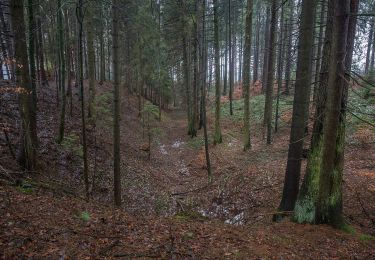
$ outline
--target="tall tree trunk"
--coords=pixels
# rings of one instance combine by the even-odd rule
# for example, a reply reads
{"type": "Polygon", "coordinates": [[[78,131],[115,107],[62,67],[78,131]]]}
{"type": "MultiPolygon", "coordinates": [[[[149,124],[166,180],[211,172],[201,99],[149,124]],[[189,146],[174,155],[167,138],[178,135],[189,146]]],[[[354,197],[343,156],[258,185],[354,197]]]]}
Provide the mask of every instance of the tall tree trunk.
{"type": "Polygon", "coordinates": [[[32,100],[33,100],[30,112],[30,120],[31,128],[34,132],[32,133],[33,143],[36,147],[38,145],[37,132],[37,103],[36,80],[37,80],[36,73],[35,46],[36,32],[34,15],[33,0],[28,0],[28,14],[29,38],[28,36],[29,44],[29,58],[30,70],[31,90],[32,100]]]}
{"type": "Polygon", "coordinates": [[[31,123],[31,112],[34,105],[32,95],[28,94],[32,92],[30,75],[29,72],[29,62],[27,54],[27,47],[25,39],[26,35],[23,0],[13,0],[10,4],[11,17],[13,26],[14,46],[14,58],[17,63],[15,67],[16,68],[15,75],[15,80],[18,86],[20,86],[25,89],[20,94],[19,98],[21,121],[20,143],[20,147],[17,159],[22,167],[28,170],[34,170],[36,167],[36,144],[34,143],[36,131],[37,130],[32,128],[36,126],[31,123]]]}
{"type": "Polygon", "coordinates": [[[264,55],[263,60],[262,79],[262,93],[265,93],[266,85],[267,87],[268,69],[269,56],[270,50],[269,52],[270,42],[270,21],[271,11],[269,7],[267,7],[266,21],[264,29],[264,55]]]}
{"type": "Polygon", "coordinates": [[[214,0],[214,41],[215,63],[215,121],[214,140],[214,144],[217,144],[222,143],[222,137],[220,123],[220,112],[221,114],[220,107],[220,58],[219,35],[219,5],[218,0],[214,0]]]}
{"type": "Polygon", "coordinates": [[[319,180],[319,189],[316,212],[316,223],[327,223],[337,227],[343,226],[342,211],[342,171],[336,168],[338,159],[342,162],[343,158],[337,158],[337,152],[341,153],[344,148],[343,142],[337,142],[337,140],[344,139],[340,135],[340,121],[343,97],[345,85],[345,60],[349,18],[349,0],[334,0],[334,7],[333,31],[332,54],[332,61],[330,65],[329,72],[326,109],[326,117],[324,122],[322,151],[321,172],[319,180]]]}
{"type": "Polygon", "coordinates": [[[285,35],[284,24],[284,6],[281,7],[280,28],[278,44],[278,55],[277,76],[277,94],[276,98],[277,100],[276,104],[275,125],[275,134],[278,130],[279,120],[279,108],[281,91],[283,82],[283,78],[284,54],[284,39],[285,35]]]}
{"type": "Polygon", "coordinates": [[[42,24],[40,15],[37,19],[38,37],[39,51],[38,56],[39,54],[40,66],[40,71],[41,85],[44,86],[48,86],[48,80],[45,67],[44,46],[42,28],[42,24]]]}
{"type": "Polygon", "coordinates": [[[183,39],[183,46],[184,74],[185,91],[186,99],[188,126],[188,135],[192,135],[192,114],[190,88],[190,60],[189,55],[190,51],[189,50],[189,46],[190,46],[186,36],[184,34],[183,39]]]}
{"type": "Polygon", "coordinates": [[[202,117],[203,115],[202,121],[204,133],[205,154],[206,158],[206,164],[208,176],[211,181],[212,179],[211,164],[209,155],[208,136],[207,130],[206,107],[206,93],[207,67],[208,63],[207,54],[208,47],[205,34],[206,32],[206,23],[205,19],[206,15],[206,0],[199,0],[202,1],[202,25],[201,48],[202,49],[201,54],[201,86],[202,112],[202,117]]]}
{"type": "Polygon", "coordinates": [[[114,125],[113,130],[114,156],[114,200],[116,206],[121,206],[121,180],[120,157],[120,127],[119,123],[121,119],[120,118],[120,107],[119,92],[120,76],[118,56],[119,42],[119,37],[118,33],[119,27],[119,21],[118,0],[112,0],[112,19],[113,24],[112,28],[113,54],[112,56],[113,58],[114,94],[114,114],[113,121],[114,125]]]}
{"type": "Polygon", "coordinates": [[[104,36],[105,38],[104,31],[104,26],[105,21],[104,16],[104,4],[101,4],[101,11],[100,9],[101,20],[103,24],[102,26],[100,26],[101,33],[99,36],[100,54],[100,81],[103,82],[106,80],[105,65],[105,47],[104,36]]]}
{"type": "MultiPolygon", "coordinates": [[[[65,67],[64,44],[64,36],[63,17],[63,13],[61,2],[61,0],[58,0],[58,19],[59,41],[59,88],[61,91],[61,99],[62,99],[60,111],[60,122],[57,143],[61,143],[63,141],[64,137],[65,126],[66,102],[65,79],[65,67]]],[[[66,20],[69,17],[65,17],[66,20]]]]}
{"type": "Polygon", "coordinates": [[[292,59],[293,39],[293,12],[294,14],[293,7],[293,1],[289,1],[288,6],[288,10],[287,31],[286,35],[287,39],[287,43],[286,54],[287,58],[286,58],[285,79],[285,94],[288,95],[290,94],[291,82],[292,59]]]}
{"type": "MultiPolygon", "coordinates": [[[[193,82],[194,80],[193,87],[193,99],[192,106],[193,104],[192,113],[192,117],[191,119],[192,121],[191,126],[192,124],[191,131],[191,137],[195,137],[197,135],[197,131],[199,120],[199,107],[198,102],[199,80],[199,66],[198,62],[199,58],[198,43],[199,23],[199,19],[197,19],[194,25],[194,33],[193,40],[194,38],[193,55],[193,63],[194,75],[193,82]]],[[[198,2],[197,0],[195,4],[196,13],[196,17],[199,17],[198,2]]]]}
{"type": "Polygon", "coordinates": [[[268,64],[267,73],[266,98],[265,98],[264,121],[264,125],[267,138],[267,144],[271,144],[272,140],[272,122],[273,98],[274,78],[275,56],[276,29],[277,19],[277,6],[278,0],[272,0],[271,13],[270,31],[269,36],[269,41],[268,46],[269,44],[268,53],[269,51],[267,66],[268,64]]]}
{"type": "Polygon", "coordinates": [[[244,149],[245,151],[251,148],[250,129],[250,103],[249,105],[250,99],[250,70],[251,48],[252,24],[253,4],[253,0],[247,0],[246,18],[245,37],[245,42],[243,60],[243,79],[244,101],[244,149]]]}
{"type": "MultiPolygon", "coordinates": [[[[1,69],[0,69],[2,73],[3,74],[3,65],[5,68],[6,73],[7,77],[6,78],[10,79],[9,57],[8,54],[10,50],[9,51],[8,46],[5,45],[6,40],[10,37],[6,34],[7,28],[6,23],[4,17],[3,8],[1,4],[0,5],[0,18],[1,22],[0,27],[2,33],[0,35],[0,43],[2,58],[1,69]]],[[[6,75],[1,75],[4,77],[6,75]]]]}
{"type": "Polygon", "coordinates": [[[328,0],[328,8],[326,24],[325,37],[322,55],[322,62],[320,72],[320,76],[319,85],[317,91],[318,95],[317,96],[315,108],[313,129],[309,155],[304,179],[298,197],[295,208],[294,219],[300,223],[306,222],[311,223],[315,222],[316,203],[319,187],[319,181],[321,160],[323,132],[323,123],[325,119],[325,108],[326,104],[328,79],[329,73],[328,73],[331,57],[331,53],[333,22],[334,0],[328,0]]]}
{"type": "MultiPolygon", "coordinates": [[[[13,68],[10,68],[9,64],[11,64],[9,60],[12,54],[12,46],[11,44],[9,32],[1,35],[0,34],[1,46],[3,58],[6,62],[5,64],[8,78],[12,78],[13,74],[12,73],[15,67],[14,65],[13,68]],[[4,40],[3,42],[3,38],[4,36],[4,40]],[[5,42],[6,44],[3,43],[5,42]]],[[[3,7],[0,3],[0,20],[1,24],[0,28],[2,28],[4,33],[5,32],[9,31],[9,29],[8,25],[5,20],[3,7]]]]}
{"type": "MultiPolygon", "coordinates": [[[[258,73],[259,67],[259,60],[260,42],[260,26],[261,28],[260,21],[260,14],[258,14],[257,17],[256,31],[255,40],[254,60],[253,69],[253,84],[255,84],[258,79],[259,71],[258,73]]],[[[259,1],[257,3],[257,9],[256,7],[257,12],[260,12],[259,1]]]]}
{"type": "Polygon", "coordinates": [[[243,7],[241,4],[240,11],[241,9],[240,22],[240,37],[239,42],[240,40],[240,45],[238,55],[239,64],[238,73],[238,82],[241,82],[242,80],[243,61],[242,57],[243,57],[243,21],[243,7]]]}
{"type": "Polygon", "coordinates": [[[83,169],[86,197],[88,200],[90,193],[89,190],[89,173],[88,169],[87,150],[86,126],[85,109],[85,103],[84,86],[83,82],[84,78],[84,69],[83,65],[84,61],[83,36],[83,0],[78,0],[77,13],[77,20],[79,25],[78,32],[78,68],[79,74],[78,80],[80,89],[81,101],[81,109],[82,131],[82,141],[83,153],[84,171],[83,169]]]}
{"type": "MultiPolygon", "coordinates": [[[[226,14],[225,19],[224,18],[226,28],[225,31],[225,38],[226,40],[225,45],[224,66],[224,74],[223,91],[223,96],[225,96],[227,95],[228,79],[228,56],[229,32],[229,14],[226,14]]],[[[226,9],[227,11],[227,8],[226,9]]]]}
{"type": "Polygon", "coordinates": [[[370,24],[370,30],[368,38],[367,49],[366,57],[365,70],[366,75],[369,72],[370,60],[371,57],[370,57],[372,46],[374,39],[373,41],[374,35],[374,18],[372,18],[370,24]]]}
{"type": "Polygon", "coordinates": [[[299,185],[301,166],[302,155],[305,133],[305,127],[308,117],[311,76],[312,68],[313,42],[314,21],[316,0],[303,0],[302,2],[301,25],[299,29],[300,38],[299,42],[296,78],[294,99],[293,106],[293,113],[291,130],[287,164],[282,199],[279,207],[279,211],[293,211],[299,190],[299,185]]]}
{"type": "Polygon", "coordinates": [[[95,107],[95,97],[96,93],[95,88],[95,58],[94,43],[94,39],[93,32],[94,34],[93,17],[93,11],[91,7],[88,7],[88,9],[86,13],[87,17],[87,29],[86,33],[87,37],[87,49],[88,71],[89,91],[88,112],[88,118],[91,118],[95,113],[94,109],[95,107]]]}
{"type": "MultiPolygon", "coordinates": [[[[66,66],[67,78],[67,97],[69,97],[70,116],[72,117],[73,115],[73,103],[72,82],[72,54],[72,49],[70,41],[70,36],[69,19],[65,19],[65,29],[66,43],[67,43],[65,47],[66,55],[66,62],[67,68],[66,66]]],[[[68,9],[66,7],[65,12],[65,17],[69,17],[68,9]]]]}
{"type": "Polygon", "coordinates": [[[233,27],[232,22],[232,9],[231,1],[228,1],[229,19],[228,18],[229,28],[229,99],[230,105],[229,103],[230,109],[230,115],[233,115],[233,104],[232,100],[233,98],[234,78],[234,51],[235,47],[234,43],[234,39],[232,31],[233,27]]]}
{"type": "Polygon", "coordinates": [[[324,26],[323,25],[325,21],[326,11],[326,2],[327,1],[323,0],[321,2],[321,6],[319,24],[318,24],[320,28],[319,29],[318,42],[316,54],[315,74],[314,85],[314,95],[313,99],[315,103],[317,97],[316,97],[318,93],[317,91],[319,86],[319,79],[321,64],[322,56],[321,58],[322,53],[323,39],[324,26]]]}
{"type": "MultiPolygon", "coordinates": [[[[372,49],[371,53],[370,62],[369,71],[373,71],[374,70],[375,62],[375,38],[373,34],[372,41],[372,49]]],[[[374,35],[374,32],[373,33],[374,35]]]]}

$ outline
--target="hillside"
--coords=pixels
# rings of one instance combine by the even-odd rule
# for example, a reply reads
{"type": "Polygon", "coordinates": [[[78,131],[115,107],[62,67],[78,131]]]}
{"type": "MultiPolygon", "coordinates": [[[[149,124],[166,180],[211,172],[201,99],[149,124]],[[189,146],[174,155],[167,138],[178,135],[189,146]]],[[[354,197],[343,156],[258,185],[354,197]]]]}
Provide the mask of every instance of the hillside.
{"type": "MultiPolygon", "coordinates": [[[[242,152],[241,145],[240,121],[234,117],[226,117],[226,103],[223,103],[223,126],[224,144],[217,146],[210,144],[214,178],[212,183],[208,182],[204,158],[202,132],[194,140],[186,135],[186,116],[184,111],[174,109],[163,111],[162,122],[152,121],[153,134],[150,161],[144,148],[148,138],[137,111],[137,97],[123,91],[121,134],[122,178],[124,199],[123,208],[117,209],[112,208],[112,175],[111,84],[98,85],[96,121],[90,119],[88,129],[88,146],[90,171],[91,199],[88,203],[82,198],[84,194],[80,148],[80,119],[78,93],[74,95],[73,115],[67,119],[66,141],[60,146],[55,143],[58,121],[54,92],[55,86],[51,81],[49,88],[39,89],[38,117],[40,148],[40,163],[38,171],[24,176],[12,158],[5,138],[1,137],[1,166],[0,207],[1,217],[0,251],[2,259],[25,258],[105,258],[216,259],[220,258],[235,259],[261,258],[266,259],[370,259],[375,257],[374,228],[375,204],[375,177],[373,156],[375,149],[362,130],[353,132],[348,139],[344,180],[344,215],[350,225],[346,233],[327,226],[320,226],[296,224],[286,220],[281,223],[273,223],[271,219],[280,199],[285,168],[290,119],[290,99],[283,99],[282,124],[271,146],[266,145],[259,130],[261,122],[256,111],[260,96],[253,96],[253,146],[250,152],[242,152]]],[[[17,139],[17,124],[12,124],[12,120],[18,120],[16,108],[12,117],[7,118],[8,134],[13,146],[17,139]]],[[[16,107],[16,96],[10,92],[5,100],[7,107],[16,107]]]]}

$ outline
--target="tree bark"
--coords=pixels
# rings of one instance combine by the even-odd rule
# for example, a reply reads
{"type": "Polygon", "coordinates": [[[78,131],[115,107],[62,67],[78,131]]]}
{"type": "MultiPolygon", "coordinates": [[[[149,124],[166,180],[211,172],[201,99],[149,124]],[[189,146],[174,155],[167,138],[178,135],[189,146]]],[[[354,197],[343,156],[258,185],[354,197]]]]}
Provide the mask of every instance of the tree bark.
{"type": "Polygon", "coordinates": [[[13,0],[10,4],[11,17],[13,26],[14,46],[14,59],[16,62],[15,80],[18,86],[22,87],[24,89],[20,92],[19,99],[21,121],[20,144],[20,148],[17,156],[17,160],[24,169],[29,170],[34,170],[36,167],[36,144],[34,143],[36,131],[37,130],[32,128],[35,127],[31,122],[31,111],[34,105],[32,95],[28,94],[32,92],[30,75],[29,72],[29,61],[27,53],[27,47],[25,39],[26,35],[24,16],[24,9],[23,0],[13,0]]]}
{"type": "Polygon", "coordinates": [[[114,82],[113,86],[114,90],[114,112],[113,121],[114,125],[113,130],[114,156],[114,202],[117,207],[121,206],[121,179],[120,156],[120,119],[120,99],[119,101],[120,76],[118,56],[119,42],[119,37],[118,33],[119,27],[119,21],[118,0],[112,0],[112,38],[113,50],[112,54],[113,60],[113,72],[114,82]]]}
{"type": "Polygon", "coordinates": [[[306,222],[311,223],[315,222],[316,203],[319,187],[319,181],[321,160],[323,131],[323,124],[325,117],[325,110],[327,95],[328,73],[328,69],[330,65],[331,57],[331,53],[333,22],[334,0],[328,0],[328,4],[325,35],[323,50],[322,55],[322,60],[319,79],[319,83],[317,91],[318,95],[315,101],[315,105],[314,122],[310,147],[309,157],[308,158],[305,176],[299,193],[295,208],[294,218],[297,222],[302,223],[306,222]]]}
{"type": "Polygon", "coordinates": [[[332,60],[333,62],[330,64],[329,73],[326,109],[326,117],[324,122],[322,152],[321,172],[319,180],[319,189],[316,212],[316,223],[327,223],[337,227],[343,226],[342,211],[342,171],[335,170],[335,162],[337,158],[337,153],[344,149],[343,143],[337,143],[337,139],[344,138],[339,136],[340,132],[340,120],[345,82],[345,60],[349,18],[349,0],[334,0],[334,6],[332,60]]]}
{"type": "Polygon", "coordinates": [[[78,73],[78,79],[80,89],[81,101],[81,105],[82,135],[82,141],[83,157],[84,167],[83,171],[86,195],[86,199],[89,199],[90,195],[89,188],[89,173],[88,169],[87,150],[86,126],[85,109],[85,96],[83,80],[84,80],[84,69],[83,65],[84,61],[83,36],[83,0],[78,0],[77,12],[78,30],[78,73]]]}
{"type": "Polygon", "coordinates": [[[267,66],[268,64],[267,73],[267,79],[265,103],[264,116],[264,125],[266,132],[267,140],[267,144],[272,144],[272,121],[273,99],[274,78],[275,56],[276,30],[277,18],[277,6],[278,0],[273,0],[271,8],[271,17],[270,28],[268,48],[268,59],[267,66]]]}
{"type": "Polygon", "coordinates": [[[298,54],[296,78],[294,99],[293,106],[293,113],[288,156],[282,199],[279,207],[279,211],[293,211],[299,190],[299,185],[301,166],[302,154],[305,135],[305,127],[308,117],[311,77],[312,67],[313,43],[314,21],[316,0],[303,0],[302,3],[301,24],[299,30],[300,38],[298,46],[298,54]]]}
{"type": "Polygon", "coordinates": [[[269,53],[270,53],[269,49],[270,45],[270,20],[271,12],[270,8],[267,8],[266,21],[264,31],[264,54],[263,61],[262,80],[262,93],[265,93],[266,88],[267,84],[268,73],[269,53]]]}
{"type": "Polygon", "coordinates": [[[247,0],[246,18],[245,37],[245,42],[243,60],[243,79],[244,101],[244,149],[245,151],[251,148],[250,127],[250,70],[251,48],[252,25],[253,5],[253,0],[247,0]]]}
{"type": "MultiPolygon", "coordinates": [[[[58,12],[57,16],[58,20],[59,42],[59,88],[61,92],[61,99],[62,99],[60,111],[60,122],[58,135],[57,142],[59,144],[63,141],[64,137],[65,125],[66,103],[65,79],[65,66],[64,43],[64,37],[63,16],[63,12],[61,2],[61,0],[58,0],[58,12]]],[[[69,17],[65,17],[66,20],[69,17]]]]}
{"type": "Polygon", "coordinates": [[[370,57],[373,42],[374,34],[374,20],[372,17],[370,24],[370,30],[368,38],[367,51],[366,56],[365,71],[366,75],[369,71],[370,64],[370,60],[371,56],[370,57]]]}
{"type": "Polygon", "coordinates": [[[95,61],[94,40],[94,35],[93,37],[94,32],[92,7],[88,7],[87,14],[86,12],[87,18],[87,29],[86,33],[87,37],[87,49],[88,71],[89,90],[88,113],[88,118],[90,118],[95,115],[95,110],[94,112],[95,104],[95,97],[96,93],[95,86],[95,61]]]}
{"type": "Polygon", "coordinates": [[[219,7],[218,0],[214,0],[214,41],[215,63],[215,121],[214,140],[214,144],[217,144],[222,143],[222,137],[220,125],[220,112],[221,114],[220,107],[220,59],[219,36],[219,16],[218,9],[219,7]]]}

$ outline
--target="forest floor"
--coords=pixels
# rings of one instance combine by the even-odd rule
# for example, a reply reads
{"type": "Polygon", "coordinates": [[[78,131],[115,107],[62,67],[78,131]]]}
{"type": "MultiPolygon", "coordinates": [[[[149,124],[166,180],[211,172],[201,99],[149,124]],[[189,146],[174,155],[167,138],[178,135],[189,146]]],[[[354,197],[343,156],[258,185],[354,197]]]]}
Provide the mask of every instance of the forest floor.
{"type": "MultiPolygon", "coordinates": [[[[0,135],[0,230],[0,255],[1,259],[46,258],[101,258],[247,259],[375,259],[375,151],[373,131],[362,127],[350,128],[348,132],[344,178],[344,213],[350,228],[345,232],[326,226],[296,224],[287,220],[280,223],[272,223],[272,216],[280,200],[286,163],[291,115],[291,98],[283,98],[279,131],[275,134],[273,145],[266,146],[261,131],[261,96],[252,97],[252,151],[243,152],[242,145],[240,99],[234,103],[234,116],[229,116],[228,104],[224,99],[222,124],[223,144],[215,146],[210,143],[210,152],[214,181],[208,182],[201,130],[193,140],[187,134],[186,112],[175,108],[163,112],[162,121],[151,120],[152,143],[150,159],[147,151],[147,129],[138,116],[137,97],[123,93],[121,131],[123,207],[117,210],[112,207],[112,138],[111,86],[107,83],[98,87],[96,106],[96,120],[88,119],[88,152],[91,192],[91,203],[83,200],[82,159],[80,133],[80,112],[77,92],[73,97],[72,116],[68,104],[67,113],[66,140],[59,146],[55,141],[59,119],[54,84],[50,81],[50,87],[40,88],[38,105],[39,145],[40,164],[38,171],[23,175],[11,155],[5,136],[0,135]]],[[[0,108],[4,126],[14,148],[17,142],[18,125],[17,98],[13,93],[4,93],[0,108]]],[[[213,126],[211,109],[209,115],[209,127],[213,126]]]]}

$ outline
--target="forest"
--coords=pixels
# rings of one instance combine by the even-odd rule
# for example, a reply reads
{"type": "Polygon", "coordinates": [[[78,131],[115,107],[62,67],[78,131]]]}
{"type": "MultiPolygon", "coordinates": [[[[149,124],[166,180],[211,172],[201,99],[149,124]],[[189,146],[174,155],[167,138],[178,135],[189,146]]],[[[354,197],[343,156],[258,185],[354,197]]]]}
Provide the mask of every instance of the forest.
{"type": "Polygon", "coordinates": [[[0,0],[0,259],[375,259],[375,0],[0,0]]]}

